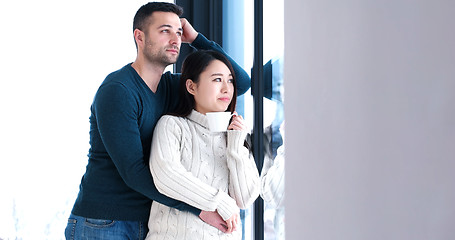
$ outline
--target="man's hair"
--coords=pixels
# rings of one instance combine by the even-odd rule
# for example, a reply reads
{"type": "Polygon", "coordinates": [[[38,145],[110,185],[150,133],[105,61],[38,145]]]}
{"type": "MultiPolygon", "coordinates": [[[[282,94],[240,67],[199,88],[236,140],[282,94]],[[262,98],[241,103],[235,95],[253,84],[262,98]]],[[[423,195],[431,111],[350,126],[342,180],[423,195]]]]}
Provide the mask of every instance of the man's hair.
{"type": "Polygon", "coordinates": [[[140,7],[136,13],[133,23],[133,30],[138,29],[144,32],[146,28],[149,23],[149,17],[155,12],[170,12],[174,13],[180,17],[183,13],[183,8],[177,5],[172,3],[162,2],[150,2],[140,7]]]}
{"type": "Polygon", "coordinates": [[[233,68],[231,64],[227,58],[221,53],[210,50],[201,50],[192,53],[186,57],[182,65],[180,80],[178,88],[179,99],[178,104],[176,109],[168,114],[176,116],[180,116],[184,117],[190,114],[195,107],[195,101],[194,96],[187,91],[186,84],[187,79],[191,79],[194,83],[198,84],[200,75],[207,67],[211,63],[216,60],[223,62],[228,68],[232,74],[233,86],[234,88],[233,97],[226,111],[233,113],[235,110],[236,104],[237,90],[236,79],[233,68]]]}

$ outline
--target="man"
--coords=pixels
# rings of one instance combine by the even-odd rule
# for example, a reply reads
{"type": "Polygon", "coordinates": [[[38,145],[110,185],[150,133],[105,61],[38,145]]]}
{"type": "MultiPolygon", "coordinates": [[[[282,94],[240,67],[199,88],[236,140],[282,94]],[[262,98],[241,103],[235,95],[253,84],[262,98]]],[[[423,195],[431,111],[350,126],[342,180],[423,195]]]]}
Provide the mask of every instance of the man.
{"type": "MultiPolygon", "coordinates": [[[[81,181],[79,193],[69,218],[65,233],[66,239],[144,239],[148,231],[147,224],[152,200],[177,209],[194,213],[207,223],[225,232],[231,232],[234,227],[226,228],[225,223],[216,212],[206,212],[160,194],[156,189],[148,165],[152,135],[156,123],[161,116],[174,108],[178,98],[177,87],[180,75],[167,72],[163,74],[165,67],[176,62],[182,42],[190,43],[195,49],[210,49],[226,54],[216,43],[209,41],[195,30],[186,20],[179,18],[183,12],[180,6],[169,3],[150,2],[141,7],[135,15],[133,26],[137,52],[137,57],[135,61],[108,75],[98,90],[91,106],[90,127],[90,142],[89,159],[86,171],[81,181]]],[[[250,87],[250,80],[247,73],[228,56],[238,80],[238,93],[242,94],[250,87]]]]}

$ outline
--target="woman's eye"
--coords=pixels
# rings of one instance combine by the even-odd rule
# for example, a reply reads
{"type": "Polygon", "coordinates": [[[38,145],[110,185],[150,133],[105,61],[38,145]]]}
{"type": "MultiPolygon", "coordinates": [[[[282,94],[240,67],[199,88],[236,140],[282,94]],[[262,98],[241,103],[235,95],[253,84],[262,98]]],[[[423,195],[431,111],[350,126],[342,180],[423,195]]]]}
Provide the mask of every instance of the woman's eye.
{"type": "Polygon", "coordinates": [[[223,81],[220,79],[222,78],[216,78],[212,81],[219,82],[223,81]]]}
{"type": "Polygon", "coordinates": [[[233,83],[234,80],[232,79],[228,79],[228,83],[233,83]]]}

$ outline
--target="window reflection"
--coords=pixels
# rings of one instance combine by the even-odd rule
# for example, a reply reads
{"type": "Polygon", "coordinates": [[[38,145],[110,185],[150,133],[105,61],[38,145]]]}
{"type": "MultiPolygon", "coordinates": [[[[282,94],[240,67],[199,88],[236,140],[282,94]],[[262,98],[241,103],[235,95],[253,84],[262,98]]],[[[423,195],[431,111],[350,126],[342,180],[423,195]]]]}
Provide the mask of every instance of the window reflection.
{"type": "Polygon", "coordinates": [[[284,150],[285,146],[284,141],[284,108],[283,63],[284,41],[284,0],[263,0],[263,62],[265,63],[263,68],[264,90],[264,161],[261,173],[262,187],[262,192],[261,196],[264,201],[264,239],[269,240],[281,240],[285,239],[285,235],[284,231],[285,225],[284,204],[284,165],[285,159],[284,150]]]}
{"type": "Polygon", "coordinates": [[[282,73],[283,65],[283,58],[279,57],[269,61],[265,64],[263,69],[264,73],[263,77],[265,85],[264,93],[264,97],[269,100],[269,105],[273,104],[273,108],[264,107],[264,115],[273,116],[273,120],[264,128],[264,163],[261,172],[261,184],[262,188],[261,195],[264,201],[264,239],[272,240],[273,239],[284,239],[284,192],[284,135],[283,83],[282,73]]]}

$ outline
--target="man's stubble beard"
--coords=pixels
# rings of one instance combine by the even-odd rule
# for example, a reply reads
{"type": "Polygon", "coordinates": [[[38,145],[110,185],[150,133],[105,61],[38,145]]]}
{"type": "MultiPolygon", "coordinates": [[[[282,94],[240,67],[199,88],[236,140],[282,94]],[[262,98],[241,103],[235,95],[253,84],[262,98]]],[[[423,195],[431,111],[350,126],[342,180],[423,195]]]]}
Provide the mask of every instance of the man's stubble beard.
{"type": "Polygon", "coordinates": [[[143,53],[146,59],[150,62],[151,62],[162,65],[163,67],[167,67],[169,65],[176,63],[179,55],[180,54],[169,56],[164,48],[159,48],[158,52],[154,49],[154,45],[150,41],[146,41],[146,48],[145,48],[143,53]]]}

